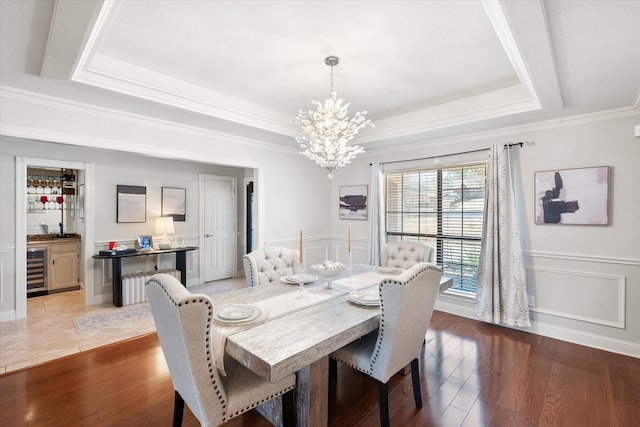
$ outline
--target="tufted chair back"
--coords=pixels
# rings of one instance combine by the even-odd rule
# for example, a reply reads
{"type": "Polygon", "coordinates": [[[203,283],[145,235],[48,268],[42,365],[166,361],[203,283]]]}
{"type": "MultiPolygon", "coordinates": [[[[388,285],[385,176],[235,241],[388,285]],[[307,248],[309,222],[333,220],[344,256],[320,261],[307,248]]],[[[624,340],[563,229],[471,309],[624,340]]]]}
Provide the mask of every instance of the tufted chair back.
{"type": "Polygon", "coordinates": [[[268,283],[277,280],[281,277],[290,274],[296,274],[302,272],[299,260],[299,251],[283,247],[271,246],[266,246],[255,250],[243,256],[243,261],[246,280],[249,287],[268,283]]]}
{"type": "Polygon", "coordinates": [[[381,249],[381,266],[386,267],[397,267],[406,269],[420,262],[433,262],[434,254],[433,248],[424,244],[412,241],[401,241],[397,242],[393,242],[383,245],[381,249]]]}
{"type": "Polygon", "coordinates": [[[168,366],[175,391],[174,425],[181,425],[184,404],[185,402],[202,426],[217,426],[242,413],[255,407],[269,399],[290,391],[295,387],[295,374],[275,383],[263,380],[239,363],[232,363],[226,377],[222,377],[216,368],[212,349],[211,330],[214,313],[213,303],[206,294],[192,294],[173,276],[166,274],[156,274],[146,283],[146,289],[161,346],[168,366]]]}
{"type": "Polygon", "coordinates": [[[381,304],[380,324],[378,330],[367,335],[353,342],[331,354],[331,358],[346,364],[376,379],[379,383],[379,401],[381,426],[389,426],[388,405],[388,392],[387,383],[392,376],[410,363],[411,367],[415,402],[418,409],[422,407],[418,361],[431,318],[438,292],[441,275],[441,271],[436,265],[429,263],[418,263],[399,275],[383,279],[379,285],[381,304]]]}
{"type": "Polygon", "coordinates": [[[441,270],[433,264],[427,263],[418,263],[408,269],[400,275],[384,279],[379,284],[381,299],[381,319],[375,349],[369,360],[371,373],[370,375],[382,382],[387,382],[391,376],[407,365],[414,358],[419,356],[428,328],[437,297],[441,275],[441,270]]]}

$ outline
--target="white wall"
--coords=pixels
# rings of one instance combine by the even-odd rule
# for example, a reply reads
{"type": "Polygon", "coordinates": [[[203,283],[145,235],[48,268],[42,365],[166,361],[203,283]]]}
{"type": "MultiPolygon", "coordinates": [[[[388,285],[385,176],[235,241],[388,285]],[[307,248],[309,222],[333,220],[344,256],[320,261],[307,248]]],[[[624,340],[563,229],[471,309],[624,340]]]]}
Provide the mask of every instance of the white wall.
{"type": "MultiPolygon", "coordinates": [[[[533,125],[528,127],[417,145],[407,150],[398,149],[364,155],[337,174],[332,190],[332,211],[337,212],[338,187],[342,185],[367,184],[370,179],[370,163],[438,156],[488,147],[493,143],[501,144],[520,141],[532,141],[530,145],[517,150],[519,167],[517,195],[521,203],[519,217],[529,292],[537,300],[532,310],[533,327],[527,330],[537,333],[640,357],[640,172],[640,138],[633,136],[633,128],[640,120],[639,112],[627,111],[533,125]],[[534,225],[534,171],[588,167],[610,165],[610,225],[604,226],[534,225]]],[[[475,318],[472,301],[453,296],[443,296],[438,299],[437,309],[475,318]]],[[[354,256],[367,254],[369,221],[356,222],[351,221],[356,244],[354,256]]],[[[336,247],[345,248],[346,224],[333,214],[332,229],[336,239],[336,247]]]]}
{"type": "MultiPolygon", "coordinates": [[[[370,183],[369,163],[434,156],[486,147],[490,144],[523,140],[534,141],[520,152],[519,195],[523,203],[520,213],[525,259],[531,295],[537,297],[533,311],[533,332],[633,355],[640,356],[640,273],[640,233],[637,220],[640,209],[640,141],[633,136],[633,128],[640,120],[638,112],[615,112],[460,138],[380,151],[360,156],[354,163],[339,171],[332,182],[326,176],[326,172],[298,154],[296,149],[264,146],[253,141],[177,124],[26,93],[5,93],[2,101],[0,134],[59,143],[50,146],[55,154],[65,145],[91,147],[156,157],[256,169],[257,210],[261,219],[257,232],[257,244],[280,244],[296,248],[299,228],[304,228],[306,260],[310,263],[329,257],[342,260],[345,254],[347,222],[338,219],[338,186],[370,183]],[[533,171],[600,165],[611,166],[611,223],[606,227],[533,225],[533,171]]],[[[10,319],[15,306],[13,298],[15,251],[13,192],[13,158],[0,140],[0,186],[4,203],[0,204],[0,320],[10,319]]],[[[351,221],[355,263],[367,260],[369,221],[351,221]]],[[[451,296],[440,296],[438,309],[473,317],[472,302],[451,296]]],[[[133,179],[137,164],[124,159],[115,169],[133,179]]],[[[101,223],[96,222],[96,241],[110,241],[112,234],[99,236],[101,223]]],[[[156,177],[140,185],[159,187],[165,184],[156,177]]],[[[96,210],[103,209],[113,201],[96,199],[96,210]]],[[[121,237],[136,235],[135,230],[125,230],[121,237]]],[[[112,213],[105,212],[106,221],[113,221],[112,213]]],[[[114,197],[110,188],[104,197],[114,197]]],[[[52,154],[44,151],[40,157],[52,154]]]]}
{"type": "MultiPolygon", "coordinates": [[[[15,237],[15,156],[66,159],[73,158],[104,166],[101,172],[96,172],[96,182],[102,182],[96,190],[95,208],[96,214],[96,249],[111,240],[130,239],[141,232],[138,224],[119,224],[115,229],[103,228],[115,222],[115,193],[113,189],[116,184],[144,185],[148,188],[150,216],[159,209],[160,187],[165,186],[185,186],[189,195],[196,195],[197,178],[191,184],[184,174],[194,166],[185,166],[176,174],[174,161],[212,165],[225,165],[243,169],[237,182],[241,183],[247,169],[254,169],[256,178],[256,209],[260,219],[257,225],[256,245],[277,244],[296,248],[299,229],[305,229],[305,253],[309,263],[323,261],[329,252],[329,235],[330,221],[326,202],[331,187],[323,171],[292,149],[264,146],[252,140],[238,138],[203,129],[177,124],[23,92],[18,96],[8,95],[3,91],[0,134],[5,136],[0,142],[0,187],[7,202],[0,204],[0,219],[3,225],[0,234],[0,321],[15,319],[16,302],[15,289],[16,242],[15,237]],[[24,138],[53,142],[49,144],[21,141],[17,144],[13,138],[24,138]],[[96,148],[100,151],[79,149],[78,147],[96,148]]],[[[86,271],[87,283],[94,277],[97,287],[101,286],[101,274],[86,271]]],[[[189,229],[184,234],[198,239],[197,229],[189,229]]],[[[188,203],[187,210],[197,212],[197,206],[188,203]]]]}

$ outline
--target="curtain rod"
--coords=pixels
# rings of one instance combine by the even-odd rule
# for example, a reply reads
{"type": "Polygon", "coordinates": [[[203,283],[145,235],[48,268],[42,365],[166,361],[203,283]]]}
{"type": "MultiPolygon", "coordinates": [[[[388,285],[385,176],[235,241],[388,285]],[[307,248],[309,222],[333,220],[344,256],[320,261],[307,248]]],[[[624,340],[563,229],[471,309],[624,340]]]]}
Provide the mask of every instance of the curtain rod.
{"type": "MultiPolygon", "coordinates": [[[[482,148],[484,149],[479,149],[447,154],[436,156],[426,157],[413,159],[392,161],[386,162],[380,162],[381,165],[397,163],[405,162],[414,161],[428,160],[442,157],[446,157],[450,156],[467,154],[485,151],[487,151],[491,148],[482,148]]],[[[528,141],[520,141],[520,142],[504,144],[503,148],[512,148],[516,146],[523,147],[529,143],[528,141]]],[[[372,164],[370,162],[370,167],[372,164]]]]}

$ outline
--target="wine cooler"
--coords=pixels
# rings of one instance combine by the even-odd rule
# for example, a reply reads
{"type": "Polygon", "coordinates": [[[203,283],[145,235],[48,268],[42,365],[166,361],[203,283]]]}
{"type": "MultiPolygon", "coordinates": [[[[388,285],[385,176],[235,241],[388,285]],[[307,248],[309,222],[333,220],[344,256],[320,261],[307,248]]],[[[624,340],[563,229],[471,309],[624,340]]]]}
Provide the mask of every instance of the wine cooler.
{"type": "Polygon", "coordinates": [[[31,248],[27,250],[27,297],[32,296],[41,295],[47,292],[47,252],[46,248],[31,248]]]}

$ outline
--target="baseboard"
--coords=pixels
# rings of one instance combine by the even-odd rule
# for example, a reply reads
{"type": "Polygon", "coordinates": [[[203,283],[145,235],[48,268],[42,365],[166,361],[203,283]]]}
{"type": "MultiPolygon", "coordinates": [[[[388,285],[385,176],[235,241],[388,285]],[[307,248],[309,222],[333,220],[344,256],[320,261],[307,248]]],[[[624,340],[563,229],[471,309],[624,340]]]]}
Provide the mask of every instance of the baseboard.
{"type": "Polygon", "coordinates": [[[0,312],[0,323],[3,322],[16,320],[16,311],[14,310],[6,310],[8,311],[4,311],[0,312]]]}
{"type": "MultiPolygon", "coordinates": [[[[531,333],[572,343],[598,349],[632,357],[640,358],[640,344],[627,341],[619,340],[604,336],[537,322],[532,322],[531,328],[512,328],[525,332],[531,333]]],[[[473,307],[468,307],[443,301],[436,301],[435,309],[447,313],[480,321],[476,315],[473,307]]]]}
{"type": "Polygon", "coordinates": [[[531,328],[525,331],[540,335],[594,348],[637,358],[640,358],[640,344],[611,338],[586,332],[569,329],[543,323],[533,323],[531,328]]]}
{"type": "Polygon", "coordinates": [[[91,305],[96,305],[100,304],[109,303],[113,301],[113,297],[112,294],[102,294],[100,295],[94,295],[93,300],[93,304],[91,305]]]}
{"type": "Polygon", "coordinates": [[[441,311],[452,314],[476,320],[479,320],[475,313],[473,307],[467,307],[439,300],[437,300],[435,305],[435,309],[441,311]]]}

